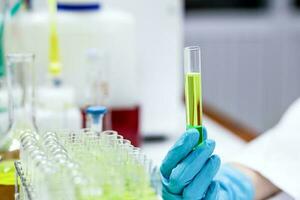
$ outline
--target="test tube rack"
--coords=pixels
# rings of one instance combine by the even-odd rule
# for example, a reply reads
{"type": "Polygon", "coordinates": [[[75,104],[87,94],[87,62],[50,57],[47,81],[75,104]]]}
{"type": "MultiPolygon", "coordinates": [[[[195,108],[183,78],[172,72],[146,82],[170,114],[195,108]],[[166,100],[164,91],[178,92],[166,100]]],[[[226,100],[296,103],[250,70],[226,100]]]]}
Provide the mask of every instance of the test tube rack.
{"type": "MultiPolygon", "coordinates": [[[[23,155],[23,159],[16,161],[15,162],[16,179],[15,188],[15,199],[18,200],[34,200],[39,199],[38,195],[42,195],[37,191],[42,191],[44,190],[39,190],[38,185],[34,185],[34,183],[31,183],[29,179],[27,178],[28,176],[28,163],[26,166],[26,158],[24,162],[24,153],[23,155]]],[[[159,197],[161,189],[161,184],[159,173],[159,171],[157,167],[152,166],[150,170],[148,170],[148,175],[145,176],[149,177],[147,181],[146,178],[144,183],[149,186],[145,187],[146,191],[147,192],[142,195],[151,195],[149,196],[149,200],[155,200],[159,199],[159,197]],[[150,190],[146,189],[148,187],[150,190]]],[[[75,134],[66,130],[67,134],[63,136],[63,140],[54,145],[60,145],[58,146],[62,147],[63,143],[59,143],[64,140],[72,143],[69,144],[77,143],[75,141],[76,137],[78,137],[78,134],[86,134],[92,131],[89,130],[81,130],[80,133],[75,134]],[[87,133],[84,131],[88,131],[87,133]]],[[[115,131],[104,131],[103,133],[99,133],[93,132],[93,134],[88,136],[83,136],[86,137],[91,137],[92,135],[92,138],[87,138],[87,141],[83,142],[84,143],[88,141],[89,142],[94,142],[94,137],[97,137],[96,138],[100,136],[99,134],[103,134],[103,136],[107,139],[106,137],[110,138],[112,136],[122,138],[119,140],[126,142],[128,141],[122,139],[123,137],[119,137],[115,131]]],[[[144,175],[139,173],[141,168],[144,165],[139,165],[134,168],[138,171],[132,170],[129,173],[130,176],[136,174],[137,176],[144,175]]],[[[130,160],[135,158],[137,158],[133,156],[141,155],[144,155],[139,153],[137,155],[135,154],[129,154],[125,157],[131,158],[132,159],[128,160],[129,163],[134,162],[139,162],[141,161],[130,160]]],[[[134,150],[130,153],[135,153],[135,150],[139,152],[139,148],[136,148],[131,145],[126,143],[126,145],[132,146],[129,148],[134,150]]],[[[52,136],[57,133],[52,132],[48,132],[49,135],[48,135],[52,142],[54,141],[52,136]]],[[[138,194],[134,194],[135,197],[140,195],[140,193],[136,193],[138,194]]],[[[121,180],[125,179],[121,175],[120,180],[121,180]]],[[[109,191],[114,195],[115,191],[109,191]]],[[[26,135],[27,134],[23,139],[28,136],[28,133],[24,134],[26,135]]],[[[33,133],[30,133],[30,137],[34,135],[33,133]]],[[[143,167],[143,170],[150,169],[148,167],[145,169],[143,167]]],[[[138,180],[136,179],[129,179],[133,181],[138,180]]],[[[23,151],[21,147],[21,156],[23,151]]],[[[126,185],[123,185],[127,187],[127,184],[123,183],[126,185]]],[[[63,196],[64,193],[59,194],[63,196]]],[[[144,156],[140,157],[144,158],[144,156]]],[[[43,138],[43,136],[40,137],[43,138]]],[[[117,194],[120,195],[120,193],[117,194]]],[[[145,161],[144,159],[142,160],[145,161]]],[[[138,163],[141,164],[143,163],[138,163]]],[[[36,171],[31,171],[34,172],[36,171]]]]}
{"type": "Polygon", "coordinates": [[[16,179],[15,188],[15,200],[21,200],[20,197],[20,189],[19,184],[23,186],[22,187],[24,190],[25,195],[27,198],[27,200],[32,200],[32,189],[33,189],[30,185],[30,184],[26,179],[24,175],[24,173],[21,162],[19,161],[15,161],[14,164],[16,172],[16,174],[15,181],[16,179]],[[20,184],[19,182],[20,180],[20,184]]]}

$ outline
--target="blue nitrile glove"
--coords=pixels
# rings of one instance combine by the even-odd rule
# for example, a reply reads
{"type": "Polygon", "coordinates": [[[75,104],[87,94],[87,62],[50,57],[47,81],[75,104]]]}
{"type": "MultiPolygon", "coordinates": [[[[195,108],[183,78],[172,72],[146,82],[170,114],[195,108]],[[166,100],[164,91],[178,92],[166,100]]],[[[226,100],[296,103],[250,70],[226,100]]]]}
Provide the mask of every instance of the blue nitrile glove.
{"type": "Polygon", "coordinates": [[[214,181],[212,183],[206,194],[204,199],[207,200],[250,200],[254,199],[254,188],[250,179],[245,175],[233,166],[232,166],[228,164],[222,166],[214,181]]]}
{"type": "Polygon", "coordinates": [[[162,178],[163,189],[162,190],[162,196],[164,200],[195,200],[206,199],[211,200],[215,199],[226,200],[247,200],[253,198],[253,189],[250,181],[241,173],[227,165],[223,166],[214,181],[214,178],[218,171],[220,166],[220,160],[218,156],[212,155],[215,145],[214,141],[206,140],[206,136],[207,134],[205,129],[203,129],[203,133],[205,141],[200,145],[198,145],[199,134],[196,129],[191,129],[186,132],[176,143],[168,153],[162,164],[160,169],[162,178]]]}
{"type": "Polygon", "coordinates": [[[160,169],[161,173],[163,186],[162,195],[163,199],[167,200],[180,199],[188,199],[195,200],[200,199],[204,196],[212,181],[219,169],[220,165],[220,160],[218,156],[212,154],[215,147],[215,142],[211,140],[206,140],[206,130],[203,129],[204,142],[200,145],[198,145],[199,139],[199,132],[195,129],[190,129],[178,140],[168,153],[162,164],[160,169]]]}

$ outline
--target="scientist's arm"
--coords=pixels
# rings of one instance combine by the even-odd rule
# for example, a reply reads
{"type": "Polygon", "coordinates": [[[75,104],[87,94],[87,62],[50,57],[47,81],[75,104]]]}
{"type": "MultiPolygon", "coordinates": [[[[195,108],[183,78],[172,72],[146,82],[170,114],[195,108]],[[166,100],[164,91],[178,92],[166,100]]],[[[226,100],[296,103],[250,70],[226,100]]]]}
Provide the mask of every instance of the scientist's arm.
{"type": "Polygon", "coordinates": [[[234,163],[233,166],[235,167],[250,178],[253,184],[255,192],[255,198],[256,200],[260,200],[265,199],[271,196],[280,191],[278,188],[265,178],[257,172],[249,168],[237,163],[234,163]]]}
{"type": "Polygon", "coordinates": [[[261,199],[277,191],[276,187],[280,188],[286,195],[288,199],[300,199],[300,182],[299,184],[300,176],[299,170],[300,166],[300,153],[299,155],[300,147],[300,125],[299,121],[300,117],[300,99],[291,105],[291,106],[285,113],[279,123],[274,127],[263,134],[253,141],[242,151],[233,160],[234,163],[238,163],[251,169],[253,169],[256,174],[246,169],[242,169],[244,173],[248,173],[254,184],[256,189],[256,196],[261,199]],[[271,180],[272,184],[265,180],[271,180]]]}

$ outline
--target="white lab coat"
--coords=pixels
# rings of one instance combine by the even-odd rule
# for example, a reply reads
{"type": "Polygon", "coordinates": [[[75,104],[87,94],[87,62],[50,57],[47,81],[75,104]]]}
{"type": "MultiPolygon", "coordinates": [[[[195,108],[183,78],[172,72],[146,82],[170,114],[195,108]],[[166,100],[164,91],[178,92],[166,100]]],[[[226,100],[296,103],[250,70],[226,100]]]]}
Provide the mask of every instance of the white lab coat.
{"type": "MultiPolygon", "coordinates": [[[[283,116],[279,123],[275,127],[268,131],[262,136],[250,143],[247,147],[237,159],[237,161],[259,172],[260,173],[283,191],[294,199],[300,199],[300,98],[297,101],[293,103],[283,116]]],[[[286,196],[279,199],[290,199],[286,196]]]]}

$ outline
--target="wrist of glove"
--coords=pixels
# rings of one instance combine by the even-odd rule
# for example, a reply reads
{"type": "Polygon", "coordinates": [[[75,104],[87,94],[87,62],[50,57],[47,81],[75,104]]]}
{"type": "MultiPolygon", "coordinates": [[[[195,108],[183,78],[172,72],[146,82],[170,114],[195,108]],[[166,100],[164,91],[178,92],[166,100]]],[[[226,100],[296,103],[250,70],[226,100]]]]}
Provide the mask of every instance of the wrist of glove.
{"type": "Polygon", "coordinates": [[[203,200],[212,200],[216,199],[225,200],[250,200],[254,198],[254,193],[251,181],[241,172],[229,165],[225,165],[220,168],[221,162],[219,157],[213,154],[215,147],[215,142],[211,140],[206,140],[207,133],[205,129],[203,129],[204,137],[205,141],[200,145],[198,145],[199,137],[199,132],[195,129],[191,129],[186,132],[175,144],[170,150],[164,160],[160,168],[163,188],[162,191],[162,196],[164,200],[203,200]]]}

